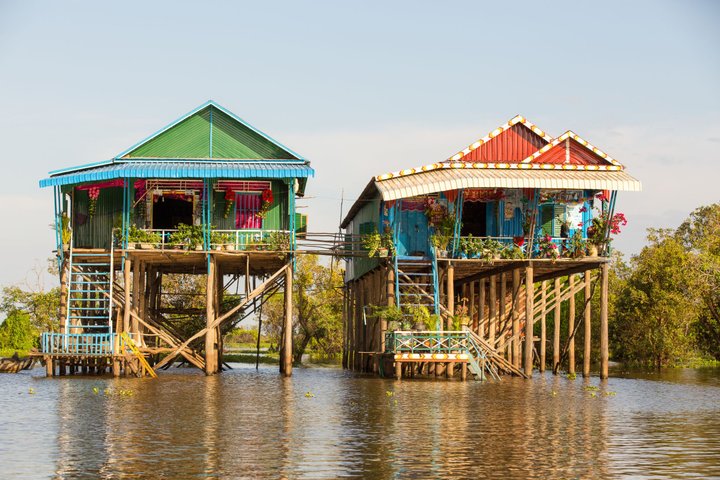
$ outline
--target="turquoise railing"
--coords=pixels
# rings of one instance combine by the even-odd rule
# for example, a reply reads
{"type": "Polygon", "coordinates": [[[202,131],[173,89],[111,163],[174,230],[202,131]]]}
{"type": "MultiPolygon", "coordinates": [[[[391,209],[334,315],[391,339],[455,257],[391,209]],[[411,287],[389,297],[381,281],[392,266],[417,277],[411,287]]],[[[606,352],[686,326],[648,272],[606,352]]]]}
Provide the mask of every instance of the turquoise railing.
{"type": "Polygon", "coordinates": [[[391,353],[466,353],[468,350],[468,336],[467,332],[461,331],[393,331],[391,332],[386,332],[386,352],[391,353]]]}
{"type": "Polygon", "coordinates": [[[41,343],[42,353],[47,354],[80,355],[95,355],[99,356],[110,355],[114,354],[114,340],[115,334],[107,333],[81,333],[77,334],[67,333],[68,334],[44,332],[41,337],[41,343]]]}

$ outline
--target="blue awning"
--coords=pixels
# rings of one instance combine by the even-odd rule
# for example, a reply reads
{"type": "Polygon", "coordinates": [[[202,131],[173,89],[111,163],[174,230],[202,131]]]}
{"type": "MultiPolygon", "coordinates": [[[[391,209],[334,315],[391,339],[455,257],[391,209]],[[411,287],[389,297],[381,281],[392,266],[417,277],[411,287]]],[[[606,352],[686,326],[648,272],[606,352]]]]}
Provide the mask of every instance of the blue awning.
{"type": "Polygon", "coordinates": [[[306,161],[294,162],[252,161],[230,161],[220,162],[204,161],[137,161],[113,163],[109,165],[81,167],[41,180],[40,187],[58,186],[124,178],[201,179],[205,178],[222,179],[245,179],[306,178],[314,176],[314,171],[306,161]]]}

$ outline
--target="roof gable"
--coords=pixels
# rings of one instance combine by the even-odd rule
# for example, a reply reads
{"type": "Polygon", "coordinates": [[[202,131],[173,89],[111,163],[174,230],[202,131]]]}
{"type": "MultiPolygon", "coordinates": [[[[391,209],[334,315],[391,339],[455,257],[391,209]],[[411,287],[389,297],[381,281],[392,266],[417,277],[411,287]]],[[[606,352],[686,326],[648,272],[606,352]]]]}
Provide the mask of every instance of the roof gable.
{"type": "Polygon", "coordinates": [[[489,162],[496,163],[501,162],[518,163],[550,142],[552,138],[539,128],[521,115],[517,115],[485,136],[449,158],[446,162],[489,162]]]}
{"type": "Polygon", "coordinates": [[[153,158],[178,159],[249,160],[297,160],[302,158],[267,135],[254,128],[241,119],[214,102],[209,101],[170,124],[117,156],[118,159],[144,159],[153,158]]]}
{"type": "Polygon", "coordinates": [[[595,166],[600,167],[604,166],[623,167],[619,162],[588,142],[578,135],[571,131],[567,131],[562,135],[549,143],[523,160],[523,164],[571,165],[584,166],[595,166]]]}

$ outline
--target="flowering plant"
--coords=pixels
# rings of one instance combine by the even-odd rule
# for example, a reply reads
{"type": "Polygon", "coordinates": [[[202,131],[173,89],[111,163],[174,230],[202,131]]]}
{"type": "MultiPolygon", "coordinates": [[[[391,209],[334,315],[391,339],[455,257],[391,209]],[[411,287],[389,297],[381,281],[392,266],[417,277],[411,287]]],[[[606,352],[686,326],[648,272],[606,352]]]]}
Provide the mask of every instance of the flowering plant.
{"type": "Polygon", "coordinates": [[[95,215],[98,196],[99,198],[100,188],[98,187],[93,187],[88,190],[89,201],[88,210],[88,214],[91,218],[95,215]]]}
{"type": "Polygon", "coordinates": [[[274,200],[274,197],[271,189],[266,189],[262,191],[261,196],[262,204],[260,209],[257,214],[260,218],[265,218],[274,200]]]}
{"type": "Polygon", "coordinates": [[[235,193],[232,189],[227,189],[225,195],[225,202],[226,200],[225,207],[224,218],[228,218],[229,215],[231,210],[232,210],[235,199],[235,193]]]}
{"type": "Polygon", "coordinates": [[[552,241],[551,235],[546,235],[539,238],[538,246],[540,257],[544,258],[557,259],[559,255],[558,245],[552,241]]]}
{"type": "Polygon", "coordinates": [[[611,216],[606,212],[602,212],[600,215],[592,219],[592,224],[587,230],[589,243],[600,246],[610,242],[612,240],[609,237],[608,233],[614,235],[621,233],[621,227],[627,226],[627,219],[623,213],[617,213],[611,216]]]}

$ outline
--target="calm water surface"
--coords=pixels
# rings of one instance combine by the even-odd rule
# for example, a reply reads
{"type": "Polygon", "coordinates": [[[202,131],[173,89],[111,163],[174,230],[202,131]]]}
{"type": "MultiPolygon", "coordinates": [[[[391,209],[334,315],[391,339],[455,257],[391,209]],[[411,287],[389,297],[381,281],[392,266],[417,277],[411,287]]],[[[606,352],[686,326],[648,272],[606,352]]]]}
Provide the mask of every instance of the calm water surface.
{"type": "Polygon", "coordinates": [[[659,374],[619,375],[602,384],[596,376],[588,381],[536,374],[532,381],[508,378],[499,383],[412,380],[403,382],[358,376],[336,369],[314,368],[296,369],[291,380],[279,377],[274,367],[237,365],[235,370],[209,378],[195,371],[175,369],[155,380],[80,377],[45,379],[43,369],[0,377],[0,478],[373,478],[720,478],[720,370],[678,370],[659,374]]]}

